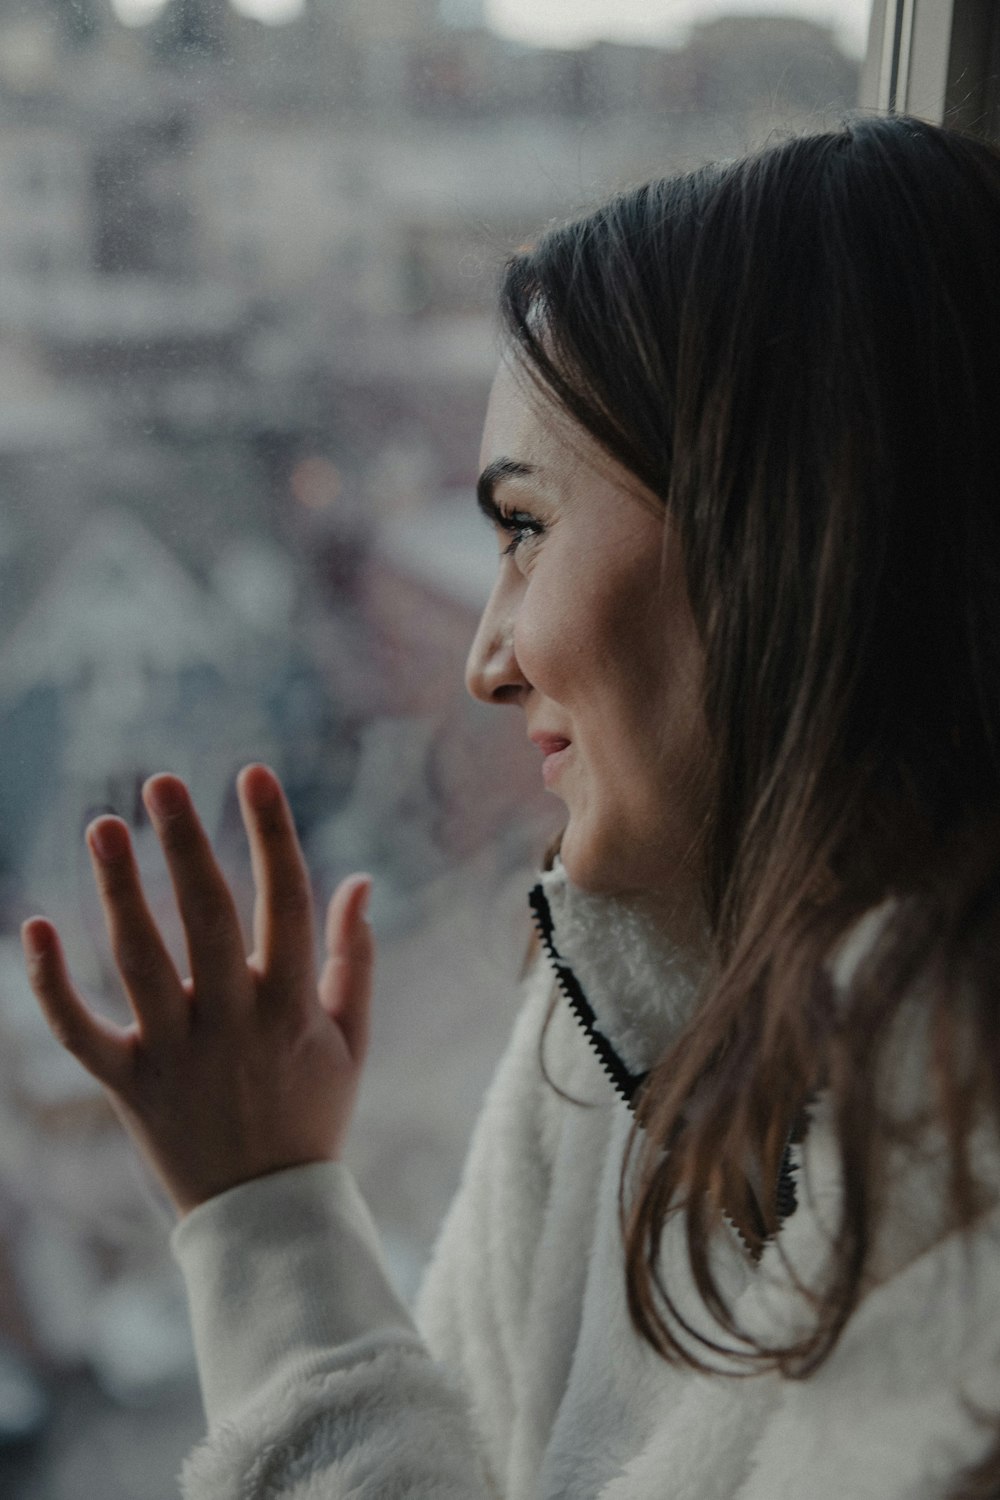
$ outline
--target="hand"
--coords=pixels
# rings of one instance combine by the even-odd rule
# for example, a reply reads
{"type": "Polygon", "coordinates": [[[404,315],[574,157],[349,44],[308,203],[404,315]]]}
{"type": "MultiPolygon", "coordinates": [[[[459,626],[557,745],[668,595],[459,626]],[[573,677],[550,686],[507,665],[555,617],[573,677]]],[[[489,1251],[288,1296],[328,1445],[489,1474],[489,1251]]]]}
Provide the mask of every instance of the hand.
{"type": "Polygon", "coordinates": [[[342,881],[329,904],[326,926],[327,963],[316,979],[312,890],[288,806],[274,773],[259,764],[243,769],[236,784],[251,851],[256,893],[253,954],[247,959],[236,907],[183,783],[169,774],[152,777],[143,788],[144,801],[164,851],[185,932],[191,977],[181,980],[145,901],[127,827],[118,817],[102,816],[88,827],[87,839],[115,959],[135,1020],[123,1028],[91,1012],[69,977],[58,934],[49,920],[34,916],[21,928],[29,978],[49,1025],[59,1040],[105,1088],[112,1105],[163,1183],[179,1214],[243,1181],[289,1166],[339,1157],[344,1144],[367,1050],[374,947],[364,913],[371,885],[367,875],[342,881]]]}

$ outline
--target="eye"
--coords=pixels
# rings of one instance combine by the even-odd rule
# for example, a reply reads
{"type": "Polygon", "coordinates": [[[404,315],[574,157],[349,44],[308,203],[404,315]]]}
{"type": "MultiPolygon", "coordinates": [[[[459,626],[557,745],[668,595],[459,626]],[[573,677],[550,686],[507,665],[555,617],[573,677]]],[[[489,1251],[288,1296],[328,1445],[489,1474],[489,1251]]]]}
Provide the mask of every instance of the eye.
{"type": "Polygon", "coordinates": [[[523,511],[501,511],[497,515],[496,522],[500,530],[510,537],[509,543],[503,550],[502,555],[506,557],[515,555],[523,544],[544,535],[546,528],[543,522],[523,511]]]}

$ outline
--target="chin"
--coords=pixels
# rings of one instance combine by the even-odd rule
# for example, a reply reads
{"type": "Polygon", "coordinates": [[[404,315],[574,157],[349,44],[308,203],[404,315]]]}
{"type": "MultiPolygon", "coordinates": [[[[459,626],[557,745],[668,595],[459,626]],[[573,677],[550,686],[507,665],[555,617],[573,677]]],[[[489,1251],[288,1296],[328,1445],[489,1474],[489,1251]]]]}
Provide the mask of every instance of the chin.
{"type": "Polygon", "coordinates": [[[574,829],[572,818],[561,837],[560,857],[568,878],[579,889],[592,895],[610,895],[627,888],[630,884],[627,863],[621,856],[621,852],[611,848],[592,831],[586,834],[574,829]]]}
{"type": "Polygon", "coordinates": [[[623,819],[607,819],[603,827],[575,825],[572,816],[564,829],[560,846],[560,857],[568,878],[578,889],[595,896],[612,896],[654,894],[668,890],[675,885],[681,860],[676,858],[669,866],[664,864],[661,847],[653,847],[637,833],[631,839],[623,838],[623,819]]]}

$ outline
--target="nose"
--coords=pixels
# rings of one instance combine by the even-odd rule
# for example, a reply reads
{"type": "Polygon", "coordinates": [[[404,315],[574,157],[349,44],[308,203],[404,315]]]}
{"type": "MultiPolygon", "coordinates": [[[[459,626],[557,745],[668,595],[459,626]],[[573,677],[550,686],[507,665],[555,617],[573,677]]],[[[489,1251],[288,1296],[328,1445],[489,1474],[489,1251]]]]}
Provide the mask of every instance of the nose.
{"type": "Polygon", "coordinates": [[[467,689],[474,698],[491,705],[520,704],[529,688],[518,661],[514,644],[514,612],[503,605],[497,589],[484,610],[468,655],[465,678],[467,689]]]}

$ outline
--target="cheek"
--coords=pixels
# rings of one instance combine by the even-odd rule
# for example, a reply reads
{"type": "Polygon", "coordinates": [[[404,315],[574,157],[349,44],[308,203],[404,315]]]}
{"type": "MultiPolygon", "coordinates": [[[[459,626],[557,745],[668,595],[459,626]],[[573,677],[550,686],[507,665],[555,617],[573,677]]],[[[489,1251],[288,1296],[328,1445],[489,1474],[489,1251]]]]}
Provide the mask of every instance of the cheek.
{"type": "Polygon", "coordinates": [[[585,589],[567,587],[565,577],[552,570],[537,568],[531,577],[515,621],[514,644],[518,661],[527,679],[539,693],[569,708],[586,691],[589,677],[588,662],[593,656],[594,620],[585,589]]]}
{"type": "Polygon", "coordinates": [[[515,622],[514,645],[523,673],[538,692],[570,710],[580,731],[592,717],[602,722],[605,730],[612,728],[607,716],[632,718],[640,708],[647,716],[651,693],[659,691],[662,678],[662,639],[659,620],[650,619],[649,602],[655,596],[654,583],[630,570],[625,577],[579,565],[575,568],[539,567],[532,574],[515,622]]]}

